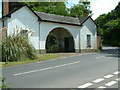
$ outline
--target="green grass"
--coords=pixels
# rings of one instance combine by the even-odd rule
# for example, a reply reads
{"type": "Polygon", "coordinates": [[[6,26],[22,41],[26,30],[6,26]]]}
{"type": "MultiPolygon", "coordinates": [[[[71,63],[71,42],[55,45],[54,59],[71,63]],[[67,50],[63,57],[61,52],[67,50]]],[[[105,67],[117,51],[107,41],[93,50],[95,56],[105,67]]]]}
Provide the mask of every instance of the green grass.
{"type": "Polygon", "coordinates": [[[42,54],[38,55],[38,58],[33,60],[28,59],[26,58],[21,61],[15,62],[6,62],[8,63],[2,62],[2,66],[3,68],[6,67],[17,65],[30,63],[35,62],[43,61],[48,60],[55,58],[61,57],[57,54],[42,54]]]}

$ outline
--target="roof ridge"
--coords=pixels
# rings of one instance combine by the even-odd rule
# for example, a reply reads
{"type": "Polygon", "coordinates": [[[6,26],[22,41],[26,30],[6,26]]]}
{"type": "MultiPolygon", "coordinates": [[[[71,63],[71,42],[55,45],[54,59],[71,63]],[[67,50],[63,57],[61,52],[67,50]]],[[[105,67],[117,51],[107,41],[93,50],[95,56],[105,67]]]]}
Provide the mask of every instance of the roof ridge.
{"type": "Polygon", "coordinates": [[[76,19],[80,19],[78,18],[77,18],[69,16],[58,15],[49,13],[42,12],[36,11],[34,11],[34,12],[47,14],[52,15],[63,17],[66,17],[76,19]]]}

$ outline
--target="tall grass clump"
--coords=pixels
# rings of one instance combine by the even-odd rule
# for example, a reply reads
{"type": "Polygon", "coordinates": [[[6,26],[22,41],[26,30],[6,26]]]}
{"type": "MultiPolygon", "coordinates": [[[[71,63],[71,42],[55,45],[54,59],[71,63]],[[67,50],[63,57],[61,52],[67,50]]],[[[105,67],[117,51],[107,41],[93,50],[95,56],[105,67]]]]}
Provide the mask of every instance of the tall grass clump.
{"type": "Polygon", "coordinates": [[[5,62],[6,62],[21,61],[26,58],[32,59],[36,59],[37,57],[36,51],[35,49],[30,43],[27,37],[29,36],[27,35],[31,32],[27,32],[26,34],[22,34],[20,33],[24,31],[22,29],[18,29],[16,30],[15,30],[13,34],[9,36],[7,36],[5,40],[3,40],[1,44],[0,45],[1,45],[2,55],[2,61],[5,62]]]}

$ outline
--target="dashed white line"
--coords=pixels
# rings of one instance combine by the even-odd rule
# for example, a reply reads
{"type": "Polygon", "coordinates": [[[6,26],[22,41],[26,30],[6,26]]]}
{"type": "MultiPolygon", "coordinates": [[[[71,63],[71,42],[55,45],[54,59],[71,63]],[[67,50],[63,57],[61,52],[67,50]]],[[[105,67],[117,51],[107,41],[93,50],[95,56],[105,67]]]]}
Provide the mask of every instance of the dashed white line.
{"type": "Polygon", "coordinates": [[[101,86],[97,87],[100,88],[105,88],[107,87],[101,86]]]}
{"type": "Polygon", "coordinates": [[[85,88],[90,86],[94,84],[91,83],[87,83],[85,84],[77,87],[80,88],[85,88]]]}
{"type": "Polygon", "coordinates": [[[67,63],[69,64],[64,64],[52,67],[45,68],[36,70],[25,72],[14,74],[12,74],[16,76],[19,75],[26,74],[35,72],[48,70],[55,68],[57,68],[70,65],[79,63],[81,61],[76,61],[78,62],[67,63]]]}
{"type": "Polygon", "coordinates": [[[104,80],[103,78],[100,78],[95,80],[92,82],[96,83],[100,82],[104,80]]]}
{"type": "Polygon", "coordinates": [[[104,57],[106,56],[99,56],[101,57],[96,57],[96,59],[99,59],[104,57]]]}
{"type": "Polygon", "coordinates": [[[108,75],[103,77],[108,78],[113,77],[113,75],[112,75],[108,75]]]}
{"type": "Polygon", "coordinates": [[[104,85],[108,86],[111,86],[116,83],[118,82],[114,81],[110,81],[112,82],[108,82],[108,83],[104,85]]]}
{"type": "Polygon", "coordinates": [[[120,81],[120,78],[118,78],[114,80],[120,81]]]}
{"type": "Polygon", "coordinates": [[[120,73],[119,71],[117,71],[112,74],[115,74],[116,75],[120,73]]]}

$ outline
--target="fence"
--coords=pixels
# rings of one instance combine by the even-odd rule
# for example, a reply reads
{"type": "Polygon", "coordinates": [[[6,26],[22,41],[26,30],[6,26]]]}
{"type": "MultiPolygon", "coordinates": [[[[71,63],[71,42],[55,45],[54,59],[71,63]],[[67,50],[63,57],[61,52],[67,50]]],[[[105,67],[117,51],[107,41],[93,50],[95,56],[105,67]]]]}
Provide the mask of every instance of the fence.
{"type": "Polygon", "coordinates": [[[0,42],[1,42],[6,38],[7,34],[7,27],[6,27],[1,28],[0,26],[0,42]]]}

